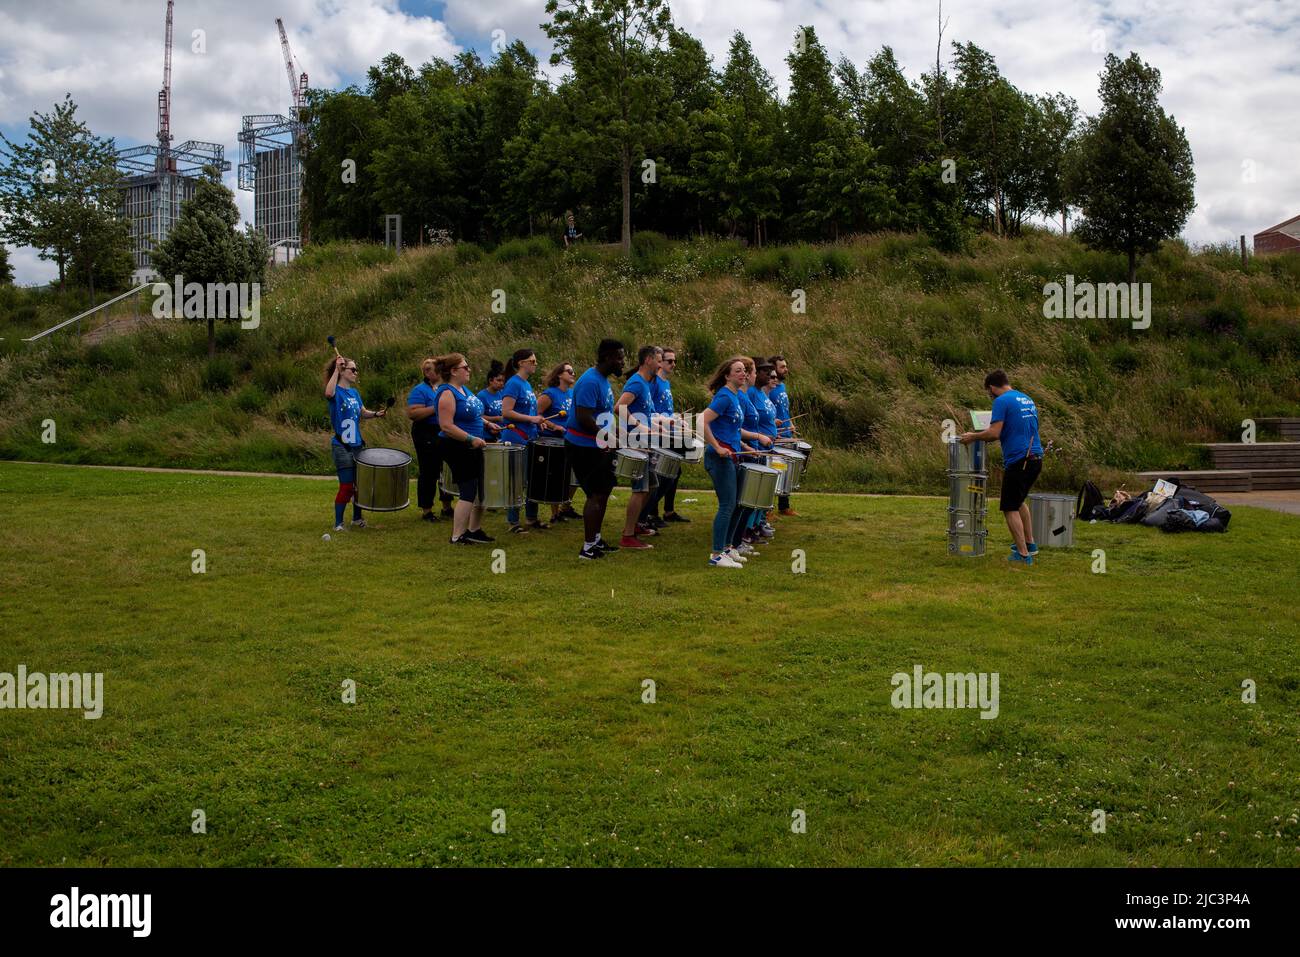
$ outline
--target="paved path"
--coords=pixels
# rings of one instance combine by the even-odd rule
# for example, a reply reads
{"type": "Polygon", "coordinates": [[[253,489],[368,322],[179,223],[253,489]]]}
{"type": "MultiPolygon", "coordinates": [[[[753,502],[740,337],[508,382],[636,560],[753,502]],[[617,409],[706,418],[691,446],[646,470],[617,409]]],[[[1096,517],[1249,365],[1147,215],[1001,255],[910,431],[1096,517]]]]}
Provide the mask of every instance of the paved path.
{"type": "Polygon", "coordinates": [[[1211,493],[1216,500],[1226,506],[1245,505],[1263,508],[1293,515],[1300,515],[1300,490],[1271,490],[1245,493],[1211,493]]]}

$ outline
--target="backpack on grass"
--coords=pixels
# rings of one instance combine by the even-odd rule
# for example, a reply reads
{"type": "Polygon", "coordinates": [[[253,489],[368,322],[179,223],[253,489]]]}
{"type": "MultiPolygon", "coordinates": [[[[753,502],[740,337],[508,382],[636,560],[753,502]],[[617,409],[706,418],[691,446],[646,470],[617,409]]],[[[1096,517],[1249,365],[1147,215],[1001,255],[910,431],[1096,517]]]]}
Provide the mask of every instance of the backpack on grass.
{"type": "Polygon", "coordinates": [[[1076,505],[1076,517],[1085,520],[1091,519],[1095,508],[1104,506],[1105,501],[1099,488],[1089,479],[1083,485],[1078,494],[1076,505]]]}

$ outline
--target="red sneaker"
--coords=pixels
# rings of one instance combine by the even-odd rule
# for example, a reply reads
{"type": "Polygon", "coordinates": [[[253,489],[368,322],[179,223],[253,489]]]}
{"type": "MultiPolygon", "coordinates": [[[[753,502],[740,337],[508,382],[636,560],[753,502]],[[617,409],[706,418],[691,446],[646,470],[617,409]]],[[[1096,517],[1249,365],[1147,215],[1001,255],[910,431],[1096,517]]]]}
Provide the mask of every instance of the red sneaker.
{"type": "Polygon", "coordinates": [[[623,536],[620,540],[620,547],[634,550],[643,549],[650,549],[654,546],[644,542],[633,536],[623,536]]]}
{"type": "Polygon", "coordinates": [[[798,517],[799,513],[791,508],[780,509],[780,515],[784,516],[793,517],[798,517]]]}
{"type": "Polygon", "coordinates": [[[638,524],[636,527],[636,534],[642,536],[648,537],[655,536],[659,534],[657,530],[649,526],[642,524],[638,524]]]}

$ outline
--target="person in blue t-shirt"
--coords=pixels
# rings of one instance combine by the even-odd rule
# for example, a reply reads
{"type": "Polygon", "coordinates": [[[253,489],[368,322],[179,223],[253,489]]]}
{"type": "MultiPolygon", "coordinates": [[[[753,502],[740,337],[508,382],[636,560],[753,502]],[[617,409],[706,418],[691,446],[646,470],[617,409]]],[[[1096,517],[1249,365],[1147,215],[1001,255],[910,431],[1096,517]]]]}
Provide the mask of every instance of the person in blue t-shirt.
{"type": "MultiPolygon", "coordinates": [[[[662,422],[668,439],[667,447],[680,454],[685,452],[687,443],[681,421],[677,415],[671,385],[671,375],[675,372],[677,361],[675,350],[666,346],[662,352],[660,369],[652,382],[656,411],[662,422]]],[[[656,530],[666,528],[669,523],[689,523],[689,519],[675,512],[675,496],[678,483],[678,478],[668,479],[660,478],[643,511],[640,523],[656,530]],[[660,518],[659,511],[661,501],[664,507],[664,515],[660,518]]]]}
{"type": "MultiPolygon", "coordinates": [[[[785,384],[789,369],[788,363],[784,356],[777,354],[767,360],[774,368],[777,374],[777,382],[769,391],[769,396],[777,411],[777,419],[778,437],[784,439],[797,439],[797,431],[793,425],[788,395],[785,384]]],[[[784,516],[797,517],[798,513],[792,508],[789,495],[783,495],[778,497],[778,513],[784,516]]]]}
{"type": "Polygon", "coordinates": [[[353,501],[353,526],[363,529],[366,525],[359,506],[355,501],[356,468],[355,455],[364,446],[360,426],[360,420],[385,416],[386,410],[371,411],[365,408],[355,386],[359,375],[355,362],[339,355],[327,364],[324,371],[324,395],[328,403],[330,419],[334,434],[331,440],[331,451],[339,482],[334,509],[334,532],[345,531],[343,521],[347,502],[353,501]]]}
{"type": "MultiPolygon", "coordinates": [[[[650,345],[638,349],[638,368],[627,380],[616,404],[616,410],[625,424],[629,448],[646,450],[652,449],[657,413],[653,383],[659,370],[662,354],[661,347],[650,345]]],[[[632,483],[620,547],[642,550],[654,547],[637,536],[654,536],[658,530],[639,523],[641,514],[655,483],[654,473],[647,467],[642,479],[632,483]]]]}
{"type": "MultiPolygon", "coordinates": [[[[561,433],[563,429],[562,423],[568,418],[572,403],[572,389],[576,380],[573,364],[566,362],[562,362],[553,368],[544,381],[544,391],[538,398],[538,411],[541,416],[560,425],[561,433]]],[[[566,501],[558,505],[551,505],[551,523],[581,519],[580,515],[573,509],[571,501],[566,501]]]]}
{"type": "MultiPolygon", "coordinates": [[[[502,392],[502,412],[506,427],[501,434],[501,442],[526,446],[543,430],[560,434],[560,426],[545,420],[539,412],[538,402],[529,380],[539,364],[535,352],[524,348],[513,353],[505,368],[506,382],[502,392]]],[[[526,526],[520,526],[519,508],[508,508],[506,514],[511,533],[548,529],[549,525],[539,520],[537,503],[530,500],[525,503],[526,526]]],[[[526,482],[531,468],[531,456],[527,456],[526,482]]]]}
{"type": "Polygon", "coordinates": [[[506,426],[502,414],[502,391],[507,377],[502,362],[493,358],[487,375],[485,388],[476,394],[484,406],[485,438],[489,441],[496,441],[499,434],[506,426]]]}
{"type": "Polygon", "coordinates": [[[422,512],[421,519],[430,522],[438,521],[432,510],[435,497],[441,500],[443,517],[453,516],[451,495],[439,489],[442,466],[441,446],[438,438],[437,395],[443,383],[437,370],[438,358],[430,357],[423,360],[421,367],[422,381],[411,390],[407,398],[407,416],[411,423],[411,436],[416,453],[419,471],[417,479],[417,503],[422,512]]]}
{"type": "MultiPolygon", "coordinates": [[[[771,447],[772,439],[759,430],[760,421],[758,412],[750,397],[756,378],[756,364],[749,357],[742,357],[746,373],[738,396],[743,412],[741,436],[757,449],[765,449],[771,447]]],[[[759,509],[738,506],[741,516],[733,537],[732,548],[740,554],[746,556],[753,554],[761,536],[757,529],[763,515],[759,509]]]]}
{"type": "Polygon", "coordinates": [[[712,549],[709,561],[711,567],[741,568],[747,559],[731,546],[742,516],[737,506],[738,484],[737,454],[751,450],[742,440],[744,409],[739,393],[746,386],[747,376],[744,358],[738,356],[727,360],[719,368],[708,385],[714,396],[710,404],[701,414],[698,421],[705,442],[704,465],[713,482],[718,501],[718,509],[712,525],[712,549]]]}
{"type": "Polygon", "coordinates": [[[616,483],[612,445],[607,438],[615,429],[613,412],[614,398],[608,378],[622,375],[626,347],[616,339],[603,339],[598,347],[596,365],[586,370],[576,382],[572,394],[572,406],[565,424],[566,447],[570,466],[587,498],[583,512],[584,544],[579,556],[584,559],[597,559],[618,548],[605,542],[600,534],[610,494],[616,483]]]}
{"type": "Polygon", "coordinates": [[[451,544],[464,545],[495,541],[480,528],[484,510],[479,503],[484,466],[483,455],[486,428],[483,418],[483,404],[469,388],[471,369],[466,357],[459,353],[451,353],[439,359],[439,368],[444,381],[438,393],[437,406],[443,459],[450,467],[453,479],[458,488],[459,498],[454,511],[451,544]]]}
{"type": "Polygon", "coordinates": [[[1035,404],[1029,396],[1012,388],[1005,370],[997,369],[985,376],[985,389],[993,399],[993,409],[989,428],[978,432],[968,432],[958,437],[963,444],[979,441],[998,440],[1002,448],[1004,474],[999,505],[1015,543],[1008,560],[1031,565],[1038,549],[1033,539],[1031,512],[1026,500],[1041,471],[1043,450],[1040,442],[1038,412],[1035,404]]]}

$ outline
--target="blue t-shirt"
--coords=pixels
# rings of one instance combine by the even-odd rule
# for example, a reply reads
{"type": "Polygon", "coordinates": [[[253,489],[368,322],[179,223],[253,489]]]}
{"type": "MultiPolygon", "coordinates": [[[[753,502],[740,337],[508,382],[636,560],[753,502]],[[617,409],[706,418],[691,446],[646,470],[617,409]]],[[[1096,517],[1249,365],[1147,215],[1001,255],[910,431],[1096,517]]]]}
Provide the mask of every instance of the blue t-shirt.
{"type": "MultiPolygon", "coordinates": [[[[501,393],[502,398],[509,397],[514,399],[513,411],[525,415],[537,415],[537,401],[531,385],[516,374],[509,379],[501,393]]],[[[501,433],[502,441],[525,444],[538,434],[538,425],[509,419],[505,422],[507,429],[501,433]]]]}
{"type": "Polygon", "coordinates": [[[554,418],[556,422],[560,422],[559,416],[567,417],[571,407],[572,397],[570,391],[555,386],[544,389],[544,394],[550,398],[551,405],[546,414],[548,418],[554,418]]]}
{"type": "Polygon", "coordinates": [[[778,424],[778,437],[791,437],[793,433],[790,421],[790,414],[789,401],[784,382],[780,382],[769,392],[769,398],[776,408],[778,424]]]}
{"type": "MultiPolygon", "coordinates": [[[[408,406],[429,407],[436,407],[438,391],[442,388],[441,384],[436,387],[429,384],[426,380],[419,383],[409,393],[407,399],[408,406]]],[[[438,417],[436,412],[431,416],[412,422],[411,427],[412,435],[416,437],[430,438],[435,437],[439,429],[438,424],[438,417]]]]}
{"type": "Polygon", "coordinates": [[[652,392],[654,396],[655,409],[658,414],[670,415],[675,412],[674,402],[670,380],[657,375],[651,381],[652,392]]]}
{"type": "Polygon", "coordinates": [[[502,400],[504,393],[502,390],[495,393],[486,388],[477,392],[477,396],[484,406],[484,415],[491,416],[502,416],[502,400]]]}
{"type": "Polygon", "coordinates": [[[1043,452],[1038,433],[1038,414],[1034,401],[1022,392],[1012,389],[994,399],[991,423],[1003,422],[1000,437],[1004,467],[1018,462],[1030,453],[1041,456],[1043,452]]]}
{"type": "Polygon", "coordinates": [[[745,390],[737,393],[743,413],[743,422],[742,426],[746,431],[757,432],[759,423],[757,411],[745,390]]]}
{"type": "Polygon", "coordinates": [[[757,413],[757,427],[751,430],[773,438],[777,437],[776,420],[776,408],[768,396],[756,386],[751,386],[746,394],[757,413]]]}
{"type": "MultiPolygon", "coordinates": [[[[485,428],[482,418],[484,407],[478,397],[467,388],[462,390],[445,383],[437,390],[439,397],[443,391],[450,391],[455,399],[454,425],[466,432],[472,437],[485,438],[485,428]]],[[[439,437],[453,438],[440,429],[439,437]]]]}
{"type": "Polygon", "coordinates": [[[343,444],[350,448],[357,448],[364,444],[361,434],[360,421],[362,402],[357,390],[336,385],[335,395],[328,402],[331,424],[335,434],[331,441],[331,445],[340,445],[340,436],[343,444]]]}
{"type": "Polygon", "coordinates": [[[716,393],[708,408],[713,410],[717,416],[709,425],[715,439],[735,452],[739,452],[741,444],[740,430],[744,417],[744,409],[740,395],[724,385],[716,393]]]}
{"type": "Polygon", "coordinates": [[[565,424],[567,440],[576,445],[593,448],[597,446],[597,436],[582,432],[578,419],[578,407],[591,409],[599,427],[613,426],[612,412],[614,404],[614,398],[608,379],[592,366],[579,377],[572,391],[572,404],[565,424]]]}
{"type": "Polygon", "coordinates": [[[634,395],[633,401],[628,404],[629,431],[638,426],[649,426],[652,418],[657,410],[652,381],[645,378],[638,372],[631,375],[624,385],[622,391],[634,395]]]}

